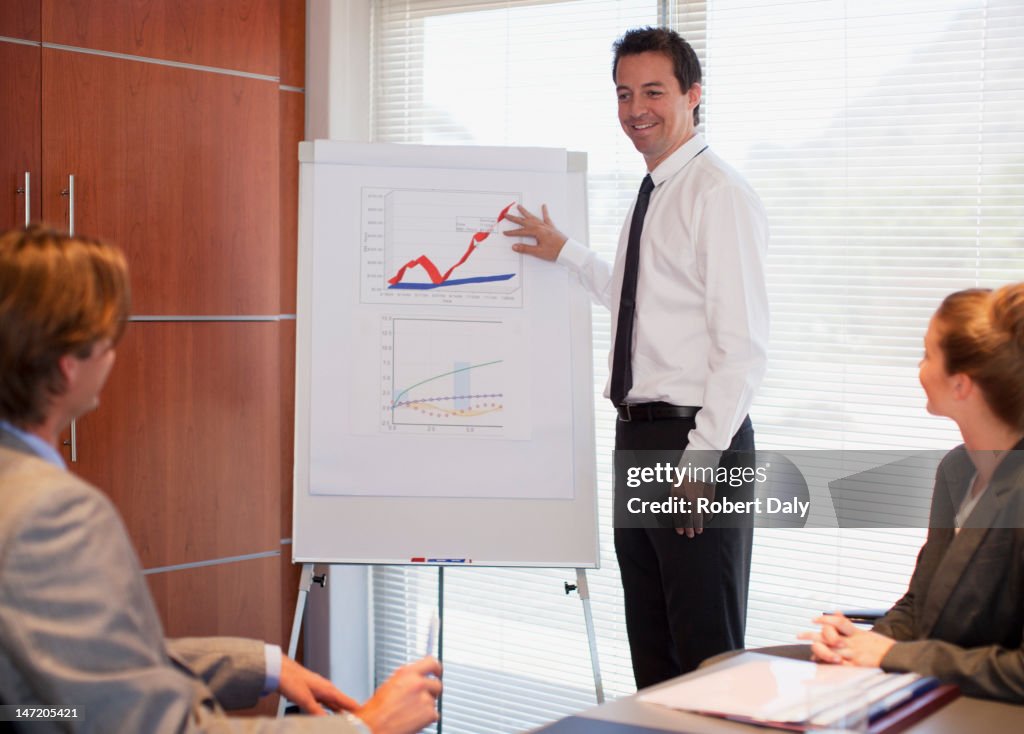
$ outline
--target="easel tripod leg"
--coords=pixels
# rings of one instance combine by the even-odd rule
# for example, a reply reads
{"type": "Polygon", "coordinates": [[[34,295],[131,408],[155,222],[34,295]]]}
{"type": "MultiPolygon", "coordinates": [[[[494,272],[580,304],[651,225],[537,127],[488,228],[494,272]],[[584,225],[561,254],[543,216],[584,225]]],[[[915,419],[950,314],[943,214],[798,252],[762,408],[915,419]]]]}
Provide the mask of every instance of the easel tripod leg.
{"type": "MultiPolygon", "coordinates": [[[[289,658],[295,659],[297,651],[298,640],[300,635],[306,601],[313,581],[314,567],[313,563],[305,563],[302,568],[298,588],[298,592],[287,654],[289,658]]],[[[288,704],[287,699],[282,695],[279,701],[277,717],[282,717],[288,704]]]]}
{"type": "Polygon", "coordinates": [[[602,704],[605,700],[599,662],[596,637],[586,572],[584,568],[577,568],[577,590],[583,607],[595,687],[596,700],[598,704],[602,704]]]}

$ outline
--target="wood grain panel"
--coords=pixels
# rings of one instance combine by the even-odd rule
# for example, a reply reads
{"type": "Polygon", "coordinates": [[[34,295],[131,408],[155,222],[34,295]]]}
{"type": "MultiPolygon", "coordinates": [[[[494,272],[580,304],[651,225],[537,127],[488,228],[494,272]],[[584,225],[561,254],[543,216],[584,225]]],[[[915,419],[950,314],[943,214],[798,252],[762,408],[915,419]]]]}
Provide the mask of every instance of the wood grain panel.
{"type": "MultiPolygon", "coordinates": [[[[280,538],[292,538],[292,501],[294,456],[295,374],[295,351],[296,323],[293,319],[280,322],[280,379],[279,392],[280,396],[281,464],[281,511],[280,538]]],[[[290,559],[291,553],[290,546],[286,551],[290,559]]]]}
{"type": "MultiPolygon", "coordinates": [[[[280,533],[282,538],[292,538],[293,499],[294,441],[295,365],[295,349],[296,321],[281,321],[280,338],[281,480],[280,485],[281,492],[280,533]]],[[[291,563],[292,545],[281,545],[281,600],[282,634],[286,647],[290,637],[301,567],[291,563]]]]}
{"type": "MultiPolygon", "coordinates": [[[[280,557],[271,557],[148,575],[147,579],[168,637],[225,635],[253,638],[276,644],[282,644],[279,636],[281,627],[279,596],[280,557]]],[[[233,714],[275,716],[278,697],[274,695],[263,698],[257,707],[233,714]]]]}
{"type": "Polygon", "coordinates": [[[280,130],[281,254],[281,313],[292,314],[296,312],[297,263],[298,212],[298,178],[299,174],[298,145],[304,138],[304,113],[305,95],[281,90],[279,103],[280,111],[280,130]]]}
{"type": "MultiPolygon", "coordinates": [[[[280,596],[282,649],[287,653],[297,598],[302,566],[291,563],[291,546],[287,545],[281,547],[280,566],[281,591],[280,596]]],[[[301,630],[295,659],[301,662],[303,658],[303,640],[304,626],[301,630]]],[[[317,586],[316,591],[323,591],[317,586]]]]}
{"type": "Polygon", "coordinates": [[[236,636],[257,639],[281,645],[278,606],[280,559],[275,556],[146,575],[147,579],[168,637],[209,636],[236,636]]]}
{"type": "Polygon", "coordinates": [[[278,88],[275,83],[43,48],[43,126],[44,214],[50,219],[66,217],[67,200],[59,195],[70,173],[76,176],[76,231],[111,240],[125,249],[132,267],[134,314],[274,314],[279,306],[280,229],[278,88]]]}
{"type": "Polygon", "coordinates": [[[117,362],[103,392],[99,408],[78,421],[78,461],[71,469],[107,492],[122,514],[145,568],[153,568],[279,549],[281,453],[279,374],[280,329],[277,322],[138,322],[130,324],[118,348],[117,362]]]}
{"type": "Polygon", "coordinates": [[[0,5],[0,36],[37,41],[41,38],[40,27],[41,0],[1,0],[0,5]]]}
{"type": "Polygon", "coordinates": [[[306,3],[302,0],[280,0],[281,57],[280,66],[280,84],[299,87],[305,87],[305,61],[306,3]]]}
{"type": "Polygon", "coordinates": [[[49,42],[268,75],[278,76],[280,39],[279,0],[133,0],[129,2],[112,2],[108,0],[43,0],[42,17],[43,40],[49,42]]]}
{"type": "Polygon", "coordinates": [[[41,106],[40,92],[41,48],[0,42],[0,128],[2,139],[0,143],[0,231],[24,225],[25,195],[17,193],[17,189],[24,188],[24,173],[31,173],[31,219],[40,219],[41,185],[41,106]]]}

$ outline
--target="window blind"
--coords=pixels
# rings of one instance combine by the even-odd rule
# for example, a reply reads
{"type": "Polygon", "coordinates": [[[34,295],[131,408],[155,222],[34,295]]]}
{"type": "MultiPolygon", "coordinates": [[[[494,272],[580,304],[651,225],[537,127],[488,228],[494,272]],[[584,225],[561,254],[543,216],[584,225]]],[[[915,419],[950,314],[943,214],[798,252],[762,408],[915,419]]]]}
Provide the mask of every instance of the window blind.
{"type": "MultiPolygon", "coordinates": [[[[1022,240],[1024,54],[1017,43],[1024,25],[1024,6],[1011,0],[848,1],[818,0],[663,2],[632,0],[506,1],[376,0],[374,4],[372,112],[375,141],[389,142],[559,146],[588,152],[591,247],[611,259],[626,210],[644,173],[643,162],[619,128],[610,70],[611,44],[626,28],[668,22],[695,46],[704,66],[703,131],[716,151],[746,176],[766,204],[772,231],[768,268],[772,334],[768,375],[752,410],[759,448],[776,449],[949,448],[960,442],[953,423],[927,415],[915,372],[927,319],[944,295],[959,288],[1024,279],[1022,240]]],[[[561,591],[570,571],[457,569],[445,573],[445,732],[518,732],[592,704],[593,689],[580,602],[561,591]]],[[[747,646],[787,643],[826,607],[888,606],[905,588],[924,530],[761,530],[756,533],[747,632],[747,646]]],[[[611,453],[615,417],[600,394],[596,396],[602,568],[589,574],[606,694],[617,697],[633,691],[611,532],[611,453]]],[[[423,635],[437,598],[437,570],[391,567],[374,570],[375,669],[381,681],[392,669],[422,654],[423,635]]],[[[594,309],[594,371],[598,393],[607,379],[609,314],[594,309]]]]}
{"type": "MultiPolygon", "coordinates": [[[[1021,228],[1024,176],[1024,123],[1018,113],[1024,90],[1024,56],[1018,43],[1024,15],[1021,3],[974,0],[878,2],[713,0],[707,4],[706,109],[708,142],[747,177],[767,206],[771,230],[768,274],[773,326],[768,371],[752,411],[760,449],[947,449],[961,442],[953,422],[928,415],[916,372],[928,320],[942,298],[954,290],[1024,279],[1021,228]]],[[[903,591],[925,531],[766,531],[756,533],[748,616],[748,646],[788,642],[815,614],[832,607],[888,607],[903,591]]]]}

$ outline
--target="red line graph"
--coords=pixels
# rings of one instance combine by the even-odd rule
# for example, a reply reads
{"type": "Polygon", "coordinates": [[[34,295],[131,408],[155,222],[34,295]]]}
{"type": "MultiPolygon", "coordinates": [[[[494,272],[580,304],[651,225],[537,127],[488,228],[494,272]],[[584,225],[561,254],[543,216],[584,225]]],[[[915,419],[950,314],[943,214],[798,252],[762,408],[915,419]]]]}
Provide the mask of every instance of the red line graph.
{"type": "MultiPolygon", "coordinates": [[[[408,270],[417,267],[423,267],[431,281],[435,285],[446,282],[455,270],[467,261],[479,243],[483,242],[491,234],[490,230],[473,234],[467,249],[460,259],[443,274],[427,255],[423,255],[406,263],[388,282],[391,286],[402,282],[403,278],[408,270]]],[[[504,208],[497,217],[495,226],[506,218],[508,212],[514,204],[514,201],[504,208]]]]}

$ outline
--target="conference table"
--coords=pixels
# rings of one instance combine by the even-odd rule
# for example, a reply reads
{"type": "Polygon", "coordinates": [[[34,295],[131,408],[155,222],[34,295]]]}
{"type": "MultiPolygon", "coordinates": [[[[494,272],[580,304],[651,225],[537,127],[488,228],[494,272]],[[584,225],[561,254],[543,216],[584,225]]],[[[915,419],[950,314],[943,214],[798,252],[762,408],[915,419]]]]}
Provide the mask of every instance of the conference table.
{"type": "MultiPolygon", "coordinates": [[[[692,734],[769,734],[774,730],[670,709],[638,701],[636,694],[597,706],[537,730],[537,734],[657,734],[664,732],[686,732],[692,734]]],[[[1024,732],[1024,706],[961,696],[904,730],[902,734],[943,734],[1024,732]]],[[[787,657],[808,659],[807,645],[788,645],[775,648],[763,648],[755,651],[787,657]]],[[[671,685],[684,678],[704,675],[722,665],[728,665],[728,660],[734,653],[727,653],[710,660],[698,671],[662,684],[658,687],[671,685]]]]}

